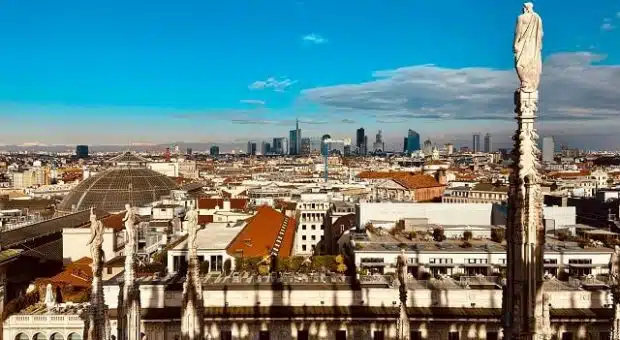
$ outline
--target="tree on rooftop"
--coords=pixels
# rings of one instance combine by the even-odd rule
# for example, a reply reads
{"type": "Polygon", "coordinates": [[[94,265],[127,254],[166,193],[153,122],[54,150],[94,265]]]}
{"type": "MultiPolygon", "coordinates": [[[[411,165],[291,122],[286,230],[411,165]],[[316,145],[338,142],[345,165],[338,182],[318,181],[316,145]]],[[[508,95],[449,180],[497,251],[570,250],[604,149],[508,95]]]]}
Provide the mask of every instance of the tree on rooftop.
{"type": "Polygon", "coordinates": [[[438,242],[441,242],[445,240],[446,238],[444,231],[444,229],[440,227],[438,227],[433,229],[433,239],[438,242]]]}

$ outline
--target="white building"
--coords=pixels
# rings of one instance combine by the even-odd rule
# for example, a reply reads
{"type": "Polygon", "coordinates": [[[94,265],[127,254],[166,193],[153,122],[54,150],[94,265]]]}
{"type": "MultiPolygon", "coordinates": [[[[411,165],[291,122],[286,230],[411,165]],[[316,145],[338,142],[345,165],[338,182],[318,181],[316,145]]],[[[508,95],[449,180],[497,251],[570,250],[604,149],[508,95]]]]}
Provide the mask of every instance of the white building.
{"type": "Polygon", "coordinates": [[[313,253],[318,244],[325,239],[325,217],[327,212],[330,208],[330,198],[328,194],[324,193],[303,193],[297,205],[297,209],[299,212],[299,221],[296,232],[293,253],[300,254],[309,255],[313,253]]]}
{"type": "MultiPolygon", "coordinates": [[[[228,223],[210,223],[198,231],[196,240],[197,252],[200,262],[209,261],[209,272],[222,272],[227,261],[230,263],[231,269],[234,268],[234,257],[227,254],[227,248],[247,223],[239,222],[234,224],[228,223]]],[[[173,273],[177,272],[188,263],[188,249],[187,240],[184,240],[172,249],[167,252],[168,272],[173,273]]]]}
{"type": "Polygon", "coordinates": [[[175,162],[152,162],[147,164],[147,167],[152,170],[167,176],[172,177],[178,177],[179,175],[179,163],[175,162]]]}

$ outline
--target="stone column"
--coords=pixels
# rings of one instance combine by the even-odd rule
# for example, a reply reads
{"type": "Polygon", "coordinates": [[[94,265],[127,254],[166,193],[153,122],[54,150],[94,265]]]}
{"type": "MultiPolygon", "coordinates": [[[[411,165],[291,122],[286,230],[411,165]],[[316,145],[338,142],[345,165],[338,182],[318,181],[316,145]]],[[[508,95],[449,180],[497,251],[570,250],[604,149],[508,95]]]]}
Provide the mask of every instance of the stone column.
{"type": "Polygon", "coordinates": [[[514,93],[514,100],[517,125],[517,129],[513,137],[512,164],[508,202],[507,231],[507,284],[504,288],[503,313],[505,328],[505,339],[525,339],[540,340],[548,338],[548,329],[545,314],[542,286],[543,278],[543,255],[545,239],[542,211],[542,197],[540,189],[539,162],[539,152],[537,145],[538,136],[534,127],[538,102],[538,90],[542,69],[542,58],[541,54],[543,33],[541,17],[534,11],[532,3],[525,3],[516,23],[513,45],[516,72],[520,82],[519,88],[514,93]]]}
{"type": "Polygon", "coordinates": [[[542,197],[539,183],[537,137],[534,125],[538,96],[537,92],[528,93],[516,91],[515,98],[518,128],[513,138],[515,143],[512,155],[513,162],[510,185],[508,204],[507,239],[507,283],[504,300],[504,315],[506,326],[506,339],[547,339],[544,331],[543,296],[542,286],[543,274],[544,228],[542,216],[542,197]]]}
{"type": "Polygon", "coordinates": [[[203,299],[199,263],[197,253],[196,239],[198,230],[198,213],[195,209],[191,209],[186,214],[188,233],[188,252],[189,257],[187,273],[183,291],[181,329],[183,340],[194,340],[203,339],[204,335],[203,299]]]}
{"type": "Polygon", "coordinates": [[[126,204],[126,215],[124,219],[126,232],[125,255],[125,264],[122,297],[122,301],[118,301],[122,304],[122,309],[118,312],[119,326],[119,340],[141,340],[140,294],[139,286],[135,281],[136,235],[135,225],[136,219],[135,214],[130,206],[126,204]]]}

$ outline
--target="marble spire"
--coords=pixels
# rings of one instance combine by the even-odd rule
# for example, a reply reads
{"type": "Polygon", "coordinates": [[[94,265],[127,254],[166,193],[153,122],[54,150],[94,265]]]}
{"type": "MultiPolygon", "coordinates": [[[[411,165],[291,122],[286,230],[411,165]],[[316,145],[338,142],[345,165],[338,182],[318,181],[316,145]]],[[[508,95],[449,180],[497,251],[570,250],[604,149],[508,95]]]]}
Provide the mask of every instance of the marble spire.
{"type": "Polygon", "coordinates": [[[104,299],[102,281],[102,274],[104,255],[102,248],[103,236],[103,226],[102,222],[98,220],[92,207],[90,211],[91,234],[90,239],[87,245],[90,245],[90,249],[92,261],[92,270],[93,274],[89,312],[89,317],[88,340],[100,340],[107,339],[106,334],[106,311],[104,303],[104,299]]]}
{"type": "Polygon", "coordinates": [[[504,293],[503,312],[505,331],[504,339],[548,339],[548,330],[543,290],[542,291],[543,275],[544,228],[542,216],[542,197],[540,189],[539,167],[537,142],[538,136],[534,127],[538,102],[538,87],[542,70],[541,54],[543,30],[541,17],[533,11],[533,3],[526,3],[523,8],[523,12],[518,18],[515,30],[514,47],[515,68],[520,84],[514,95],[516,119],[518,126],[513,136],[514,146],[512,153],[513,166],[510,176],[510,185],[508,203],[507,234],[507,282],[504,293]]]}
{"type": "Polygon", "coordinates": [[[122,297],[119,301],[120,307],[118,314],[119,340],[141,340],[140,298],[140,290],[135,280],[136,252],[136,230],[135,226],[136,218],[134,211],[129,204],[125,204],[126,212],[123,220],[126,231],[125,254],[125,263],[122,297]]]}
{"type": "Polygon", "coordinates": [[[400,302],[399,307],[399,316],[397,328],[398,333],[396,338],[399,340],[410,340],[410,327],[409,318],[407,314],[406,306],[407,298],[407,286],[406,282],[407,274],[407,261],[405,251],[401,249],[401,253],[397,259],[397,270],[399,285],[399,298],[400,302]]]}
{"type": "Polygon", "coordinates": [[[620,340],[620,246],[615,246],[614,251],[611,257],[609,267],[609,282],[611,289],[612,300],[613,306],[613,315],[611,333],[610,340],[620,340]]]}
{"type": "Polygon", "coordinates": [[[183,311],[181,323],[182,340],[192,340],[203,339],[204,325],[204,320],[202,314],[203,301],[202,294],[202,287],[200,279],[199,264],[197,253],[196,239],[198,228],[198,212],[193,208],[186,213],[185,221],[187,221],[188,239],[187,243],[189,255],[188,268],[183,289],[183,311]]]}

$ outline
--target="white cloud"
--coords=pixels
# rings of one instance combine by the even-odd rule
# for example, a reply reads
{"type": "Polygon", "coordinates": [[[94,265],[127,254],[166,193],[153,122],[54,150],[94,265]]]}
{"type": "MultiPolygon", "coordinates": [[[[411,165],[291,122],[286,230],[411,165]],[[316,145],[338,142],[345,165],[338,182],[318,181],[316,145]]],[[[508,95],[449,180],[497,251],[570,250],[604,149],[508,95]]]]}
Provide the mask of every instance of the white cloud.
{"type": "MultiPolygon", "coordinates": [[[[512,94],[518,83],[514,70],[501,70],[479,67],[453,69],[432,65],[421,65],[373,72],[374,79],[365,83],[340,85],[302,90],[302,97],[332,110],[346,110],[376,118],[377,122],[396,123],[405,119],[482,120],[500,120],[509,121],[512,116],[513,104],[512,94]]],[[[542,119],[559,121],[572,120],[593,120],[616,119],[620,114],[620,66],[600,65],[595,63],[605,60],[605,56],[587,52],[559,53],[546,58],[540,88],[540,115],[542,119]]]]}
{"type": "Polygon", "coordinates": [[[611,30],[615,29],[615,27],[612,23],[608,22],[604,22],[601,26],[601,30],[607,31],[611,31],[611,30]]]}
{"type": "Polygon", "coordinates": [[[328,42],[328,40],[320,35],[313,33],[311,34],[309,34],[302,37],[302,40],[308,42],[315,44],[324,44],[328,42]]]}
{"type": "Polygon", "coordinates": [[[256,90],[271,89],[277,92],[283,92],[289,87],[298,82],[293,80],[292,80],[287,77],[270,77],[265,80],[260,80],[256,81],[249,85],[249,88],[256,90]]]}
{"type": "Polygon", "coordinates": [[[243,99],[245,100],[240,100],[241,103],[256,105],[265,105],[265,101],[261,100],[247,99],[243,99]]]}

